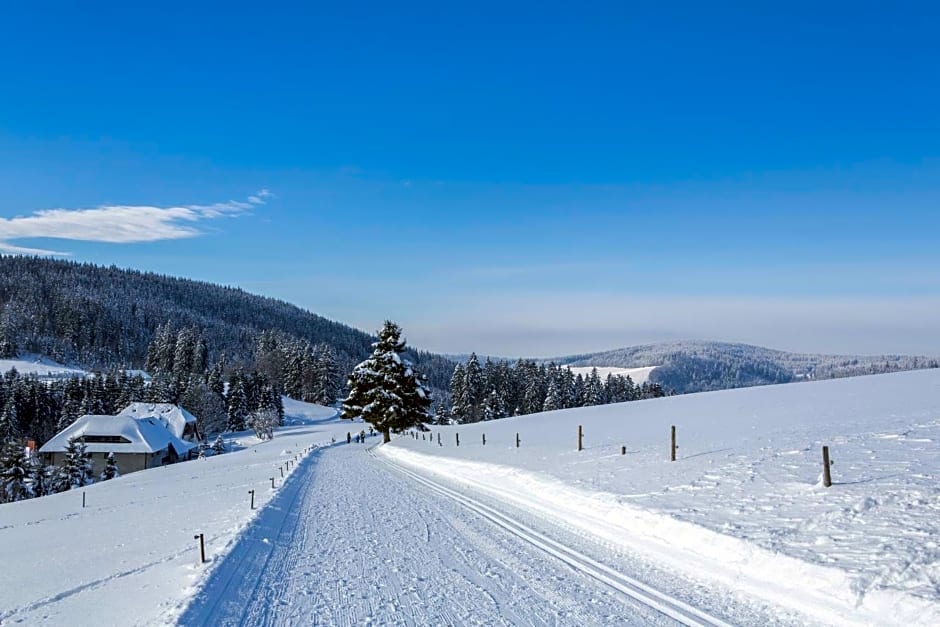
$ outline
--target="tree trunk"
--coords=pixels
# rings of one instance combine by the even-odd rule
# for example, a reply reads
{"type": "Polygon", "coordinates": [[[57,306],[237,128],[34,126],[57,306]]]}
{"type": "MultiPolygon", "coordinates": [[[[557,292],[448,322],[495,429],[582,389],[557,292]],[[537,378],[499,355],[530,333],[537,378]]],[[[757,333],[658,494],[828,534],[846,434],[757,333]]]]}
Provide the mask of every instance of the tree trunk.
{"type": "Polygon", "coordinates": [[[385,429],[382,433],[383,433],[383,443],[389,443],[390,441],[390,433],[389,429],[385,429]]]}

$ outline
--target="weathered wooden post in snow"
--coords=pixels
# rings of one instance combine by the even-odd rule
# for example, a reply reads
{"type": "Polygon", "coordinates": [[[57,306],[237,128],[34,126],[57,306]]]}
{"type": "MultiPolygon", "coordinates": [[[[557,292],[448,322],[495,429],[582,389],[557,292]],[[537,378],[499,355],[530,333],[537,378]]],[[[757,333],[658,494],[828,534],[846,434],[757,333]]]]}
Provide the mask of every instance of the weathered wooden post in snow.
{"type": "Polygon", "coordinates": [[[250,509],[254,510],[254,500],[255,490],[254,489],[250,490],[249,489],[250,499],[250,509]]]}
{"type": "Polygon", "coordinates": [[[831,475],[831,464],[829,456],[829,446],[822,446],[823,466],[823,486],[827,488],[832,486],[831,475]]]}
{"type": "Polygon", "coordinates": [[[578,440],[577,449],[579,452],[583,450],[583,430],[582,425],[578,425],[578,440]]]}
{"type": "Polygon", "coordinates": [[[201,534],[194,535],[194,539],[198,539],[200,547],[200,563],[202,564],[206,563],[205,551],[204,534],[200,533],[201,534]]]}
{"type": "Polygon", "coordinates": [[[676,451],[677,447],[676,440],[676,427],[673,425],[671,428],[671,461],[674,462],[676,461],[676,451]]]}

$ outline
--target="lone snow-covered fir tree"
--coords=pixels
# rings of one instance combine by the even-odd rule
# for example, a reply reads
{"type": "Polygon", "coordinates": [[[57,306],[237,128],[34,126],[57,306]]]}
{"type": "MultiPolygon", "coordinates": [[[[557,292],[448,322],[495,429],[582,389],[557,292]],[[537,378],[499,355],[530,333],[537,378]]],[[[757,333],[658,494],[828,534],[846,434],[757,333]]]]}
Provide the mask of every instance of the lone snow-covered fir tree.
{"type": "Polygon", "coordinates": [[[415,373],[410,363],[403,357],[406,347],[405,341],[401,339],[401,327],[387,320],[378,335],[378,341],[373,344],[373,353],[368,359],[355,367],[348,380],[349,395],[343,402],[343,417],[353,419],[360,416],[382,434],[384,443],[390,442],[390,431],[400,431],[414,426],[429,419],[429,411],[431,404],[431,394],[421,377],[415,373]]]}

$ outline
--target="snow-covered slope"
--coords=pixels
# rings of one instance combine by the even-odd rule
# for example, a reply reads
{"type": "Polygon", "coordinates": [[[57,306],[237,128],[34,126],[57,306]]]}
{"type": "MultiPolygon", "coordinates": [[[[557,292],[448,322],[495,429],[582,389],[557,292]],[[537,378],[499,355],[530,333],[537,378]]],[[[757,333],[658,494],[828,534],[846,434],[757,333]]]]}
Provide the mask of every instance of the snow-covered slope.
{"type": "Polygon", "coordinates": [[[21,374],[35,374],[41,377],[55,378],[66,377],[80,377],[87,376],[87,372],[77,368],[65,366],[45,357],[38,355],[23,355],[15,359],[0,359],[0,374],[5,373],[15,368],[21,374]]]}
{"type": "Polygon", "coordinates": [[[0,624],[59,625],[159,624],[175,620],[208,572],[237,541],[246,526],[289,478],[296,466],[282,480],[279,468],[315,444],[329,444],[333,436],[339,440],[351,428],[361,429],[364,425],[338,421],[335,410],[286,400],[287,413],[292,426],[279,429],[273,441],[259,442],[249,434],[233,436],[235,452],[130,474],[80,490],[0,506],[0,624]],[[204,533],[209,564],[199,566],[194,534],[204,533]],[[254,489],[256,509],[250,510],[248,491],[254,489]],[[277,490],[272,490],[270,478],[274,476],[277,490]],[[88,504],[82,508],[82,491],[88,504]]]}
{"type": "Polygon", "coordinates": [[[580,374],[584,377],[589,376],[594,369],[597,368],[598,376],[602,379],[606,379],[607,375],[621,376],[625,377],[629,376],[636,385],[641,385],[649,380],[650,374],[658,366],[636,367],[627,368],[614,366],[570,366],[570,370],[576,375],[580,374]]]}
{"type": "Polygon", "coordinates": [[[706,578],[713,578],[830,622],[940,625],[940,371],[929,370],[868,377],[714,392],[590,408],[559,411],[483,423],[434,429],[434,441],[400,438],[380,450],[397,461],[454,478],[474,488],[574,526],[706,578]],[[834,486],[821,487],[821,445],[832,447],[834,486]],[[678,461],[669,462],[670,425],[678,426],[678,461]],[[577,425],[584,428],[584,451],[576,451],[577,425]],[[521,437],[521,448],[515,448],[515,433],[521,437]]]}

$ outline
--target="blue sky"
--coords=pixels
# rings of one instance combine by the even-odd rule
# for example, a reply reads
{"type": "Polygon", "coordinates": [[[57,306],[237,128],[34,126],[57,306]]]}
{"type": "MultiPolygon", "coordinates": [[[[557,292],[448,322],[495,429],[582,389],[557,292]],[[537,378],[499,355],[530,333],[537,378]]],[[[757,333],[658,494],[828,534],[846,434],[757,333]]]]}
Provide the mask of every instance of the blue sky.
{"type": "Polygon", "coordinates": [[[931,4],[791,3],[773,8],[755,3],[585,3],[399,4],[375,3],[162,3],[148,8],[121,3],[35,2],[5,7],[0,34],[0,248],[7,252],[43,250],[86,260],[226,283],[280,298],[370,331],[388,316],[402,323],[411,343],[439,351],[553,356],[679,337],[734,340],[804,351],[940,353],[940,115],[940,9],[931,4]]]}

